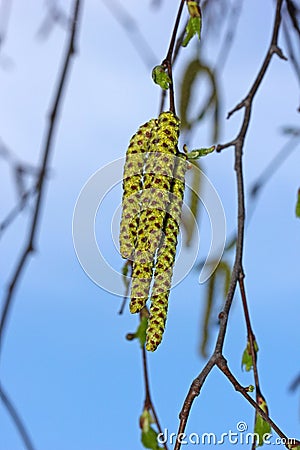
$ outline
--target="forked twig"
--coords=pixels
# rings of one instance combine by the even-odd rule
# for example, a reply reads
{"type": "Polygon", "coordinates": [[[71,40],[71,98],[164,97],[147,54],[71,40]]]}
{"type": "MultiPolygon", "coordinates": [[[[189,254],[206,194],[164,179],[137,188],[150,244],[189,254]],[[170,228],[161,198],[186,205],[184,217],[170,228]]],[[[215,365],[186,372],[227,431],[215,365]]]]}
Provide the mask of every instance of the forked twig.
{"type": "MultiPolygon", "coordinates": [[[[247,388],[242,387],[228,369],[227,363],[223,355],[224,341],[227,329],[228,318],[237,284],[244,279],[243,260],[244,235],[245,221],[245,200],[242,157],[243,153],[244,142],[249,126],[253,101],[269,66],[274,53],[283,59],[286,59],[278,46],[278,36],[281,19],[281,9],[283,0],[277,0],[276,5],[276,10],[271,41],[267,53],[256,78],[245,99],[236,106],[228,115],[228,118],[235,112],[244,107],[244,116],[240,130],[236,138],[229,142],[217,146],[218,152],[233,145],[235,153],[235,165],[238,203],[237,214],[237,234],[235,259],[229,288],[226,300],[223,309],[219,315],[220,325],[216,343],[214,351],[205,366],[200,373],[194,380],[191,385],[179,416],[180,420],[178,429],[177,438],[174,450],[180,450],[181,446],[180,436],[184,433],[193,402],[198,395],[208,375],[216,365],[256,410],[271,426],[278,434],[288,442],[287,438],[281,430],[249,395],[247,388]]],[[[240,286],[242,291],[244,285],[243,280],[240,286]]],[[[258,376],[255,380],[259,389],[258,376]]]]}

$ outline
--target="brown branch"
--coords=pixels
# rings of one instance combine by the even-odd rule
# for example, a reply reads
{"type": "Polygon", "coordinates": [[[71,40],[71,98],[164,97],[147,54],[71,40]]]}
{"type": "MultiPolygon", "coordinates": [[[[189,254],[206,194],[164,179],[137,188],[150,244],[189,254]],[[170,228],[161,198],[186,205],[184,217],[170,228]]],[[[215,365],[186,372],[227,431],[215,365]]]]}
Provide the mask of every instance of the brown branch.
{"type": "MultiPolygon", "coordinates": [[[[185,0],[180,0],[180,3],[177,15],[173,29],[169,46],[166,57],[162,62],[162,66],[166,68],[171,81],[169,88],[169,94],[170,110],[176,115],[175,101],[174,96],[173,73],[172,74],[173,55],[178,29],[182,13],[185,0]]],[[[161,110],[163,107],[164,95],[162,95],[161,110]]]]}
{"type": "MultiPolygon", "coordinates": [[[[143,345],[142,350],[143,370],[144,380],[145,392],[144,409],[149,410],[151,410],[152,414],[158,430],[160,434],[163,434],[162,430],[153,402],[151,398],[150,387],[149,378],[149,374],[147,360],[147,353],[145,347],[143,345]]],[[[169,450],[165,442],[162,447],[166,450],[169,450]]]]}
{"type": "MultiPolygon", "coordinates": [[[[251,325],[250,315],[249,312],[246,295],[244,283],[244,274],[240,274],[239,280],[239,285],[246,324],[247,330],[247,352],[248,348],[248,341],[249,343],[250,351],[252,362],[253,371],[255,386],[256,400],[257,405],[263,397],[260,388],[258,371],[257,366],[257,352],[255,346],[256,339],[251,325]]],[[[252,450],[255,450],[256,446],[256,442],[253,442],[252,446],[252,450]]],[[[255,422],[256,420],[256,414],[255,416],[255,422]]]]}
{"type": "Polygon", "coordinates": [[[3,388],[4,387],[0,385],[0,398],[3,404],[11,417],[12,420],[17,429],[22,440],[27,450],[34,450],[34,446],[33,445],[30,437],[21,418],[12,402],[9,398],[8,395],[3,388]]]}
{"type": "MultiPolygon", "coordinates": [[[[225,336],[227,329],[228,317],[237,285],[240,279],[244,277],[243,264],[243,252],[245,220],[245,201],[242,158],[245,138],[249,127],[253,100],[259,88],[268,68],[274,53],[285,59],[277,44],[279,29],[281,21],[281,8],[283,0],[277,0],[275,16],[271,41],[265,58],[257,76],[245,99],[234,108],[229,115],[229,117],[236,111],[244,106],[244,116],[240,130],[236,138],[226,144],[217,146],[219,151],[225,148],[233,145],[235,152],[235,165],[237,189],[238,206],[237,211],[237,234],[235,259],[228,293],[223,309],[219,315],[220,325],[216,343],[214,351],[207,363],[200,373],[192,383],[179,416],[180,420],[175,447],[174,450],[180,450],[181,446],[180,437],[185,430],[186,425],[194,399],[198,396],[207,376],[216,364],[219,368],[224,367],[223,349],[225,336]]],[[[273,421],[265,414],[251,397],[242,389],[242,393],[252,406],[254,406],[263,417],[273,428],[277,432],[283,434],[273,421]]],[[[228,378],[228,373],[221,369],[228,378]]]]}
{"type": "MultiPolygon", "coordinates": [[[[259,403],[255,402],[252,398],[248,393],[248,388],[243,387],[234,376],[228,367],[226,359],[222,355],[217,359],[216,364],[218,367],[224,374],[232,384],[236,391],[240,392],[244,397],[255,409],[258,414],[267,422],[268,422],[273,429],[280,437],[285,443],[286,448],[290,448],[289,442],[291,441],[282,431],[270,417],[268,413],[267,415],[259,405],[259,403]]],[[[300,445],[300,441],[294,440],[293,445],[300,445]]]]}
{"type": "Polygon", "coordinates": [[[22,194],[17,204],[13,207],[2,221],[1,220],[0,227],[0,238],[1,240],[3,234],[5,231],[25,208],[29,203],[30,198],[33,197],[36,193],[36,186],[33,186],[22,194]]]}
{"type": "MultiPolygon", "coordinates": [[[[244,100],[243,100],[234,108],[229,112],[227,118],[230,118],[235,112],[244,107],[245,108],[244,119],[240,132],[238,136],[235,141],[231,141],[232,143],[229,145],[234,145],[235,142],[245,136],[248,127],[249,119],[247,122],[245,119],[248,114],[250,119],[253,100],[256,93],[261,84],[264,77],[270,64],[272,58],[275,53],[278,56],[282,59],[287,60],[287,59],[282,52],[277,43],[278,39],[279,29],[281,21],[281,8],[283,0],[278,0],[276,6],[276,16],[270,45],[267,53],[257,76],[250,90],[244,100]]],[[[220,145],[217,147],[217,151],[221,151],[224,147],[224,145],[220,145]]]]}
{"type": "Polygon", "coordinates": [[[239,284],[243,307],[245,319],[247,330],[247,338],[249,342],[253,367],[253,371],[256,390],[257,394],[261,394],[259,382],[259,379],[257,367],[257,357],[255,347],[255,336],[251,324],[250,316],[247,301],[244,283],[244,274],[240,274],[239,280],[239,284]]]}
{"type": "Polygon", "coordinates": [[[28,235],[23,252],[21,254],[14,271],[10,280],[5,298],[1,315],[0,328],[0,353],[3,346],[3,338],[14,296],[16,288],[19,282],[29,255],[35,251],[37,234],[44,194],[46,175],[48,169],[50,156],[53,146],[53,141],[59,116],[59,110],[62,102],[63,96],[71,61],[75,51],[75,39],[79,21],[80,0],[74,0],[72,19],[72,25],[66,47],[66,50],[60,74],[58,80],[58,84],[54,96],[46,132],[44,144],[42,146],[42,160],[40,172],[37,184],[38,193],[34,207],[28,235]]]}

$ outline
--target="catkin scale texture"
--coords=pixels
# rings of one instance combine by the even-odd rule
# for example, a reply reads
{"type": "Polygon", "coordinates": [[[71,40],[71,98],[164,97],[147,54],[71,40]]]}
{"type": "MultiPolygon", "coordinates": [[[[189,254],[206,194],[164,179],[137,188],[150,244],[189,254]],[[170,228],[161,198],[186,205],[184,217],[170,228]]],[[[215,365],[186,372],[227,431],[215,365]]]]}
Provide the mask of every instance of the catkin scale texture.
{"type": "Polygon", "coordinates": [[[171,112],[163,112],[159,117],[150,142],[149,152],[145,165],[143,183],[143,190],[141,194],[141,211],[137,233],[136,249],[132,274],[132,280],[130,310],[132,313],[139,312],[145,305],[149,295],[150,288],[155,258],[155,254],[161,242],[163,229],[169,198],[169,192],[171,188],[173,173],[175,165],[175,155],[177,151],[177,145],[179,133],[179,121],[171,112]]]}
{"type": "Polygon", "coordinates": [[[146,155],[149,150],[150,143],[154,127],[156,126],[156,119],[151,119],[150,121],[141,126],[131,139],[127,150],[123,176],[123,194],[122,205],[123,207],[120,228],[120,236],[119,240],[120,246],[120,252],[123,258],[127,259],[130,258],[134,250],[135,243],[140,211],[140,196],[142,185],[143,169],[146,155]]]}
{"type": "Polygon", "coordinates": [[[186,159],[178,156],[177,160],[171,192],[169,206],[164,229],[164,241],[158,252],[154,275],[154,283],[152,291],[150,313],[146,335],[146,349],[150,351],[155,351],[162,339],[167,315],[168,305],[168,301],[171,285],[174,264],[176,255],[177,239],[179,229],[184,191],[185,186],[184,182],[187,165],[186,159]]]}
{"type": "Polygon", "coordinates": [[[137,313],[144,307],[150,295],[151,283],[154,278],[151,296],[150,316],[146,333],[146,350],[154,351],[162,340],[167,313],[169,292],[170,293],[182,207],[185,174],[187,167],[186,157],[178,152],[177,148],[180,123],[178,118],[171,112],[164,112],[156,119],[151,120],[139,128],[138,132],[131,138],[126,157],[123,182],[123,208],[120,231],[120,250],[123,257],[132,259],[133,263],[130,302],[130,312],[137,313]]]}

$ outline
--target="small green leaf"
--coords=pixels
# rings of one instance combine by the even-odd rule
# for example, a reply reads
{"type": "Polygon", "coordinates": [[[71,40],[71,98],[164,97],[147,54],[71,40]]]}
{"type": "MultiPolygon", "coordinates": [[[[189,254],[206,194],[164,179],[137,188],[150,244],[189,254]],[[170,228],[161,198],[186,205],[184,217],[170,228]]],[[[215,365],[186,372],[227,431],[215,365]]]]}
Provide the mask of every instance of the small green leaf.
{"type": "Polygon", "coordinates": [[[156,450],[160,450],[161,447],[159,447],[157,439],[158,435],[158,433],[151,427],[151,423],[155,422],[154,421],[152,416],[148,410],[146,409],[145,408],[140,418],[140,426],[142,431],[141,436],[141,441],[144,447],[149,449],[156,450]]]}
{"type": "Polygon", "coordinates": [[[201,32],[201,17],[190,17],[190,18],[187,24],[185,32],[186,33],[183,41],[182,44],[183,47],[186,47],[194,35],[198,35],[199,40],[200,40],[201,32]]]}
{"type": "Polygon", "coordinates": [[[135,339],[138,339],[140,343],[141,348],[142,347],[145,345],[146,339],[146,333],[148,318],[145,314],[144,316],[142,316],[138,327],[135,333],[127,333],[126,338],[127,340],[131,341],[135,339]]]}
{"type": "MultiPolygon", "coordinates": [[[[243,353],[242,360],[242,367],[244,367],[247,372],[251,370],[253,366],[252,356],[251,352],[250,343],[248,340],[247,345],[247,346],[243,353]]],[[[258,346],[255,340],[254,343],[254,345],[255,355],[258,351],[258,346]]]]}
{"type": "MultiPolygon", "coordinates": [[[[265,421],[257,412],[256,414],[256,418],[255,422],[254,433],[258,433],[258,441],[257,446],[262,446],[264,443],[264,435],[269,434],[271,434],[271,428],[270,424],[265,421]]],[[[268,410],[266,401],[261,396],[259,399],[259,404],[261,409],[267,414],[268,414],[268,410]]]]}
{"type": "Polygon", "coordinates": [[[126,277],[128,273],[128,266],[127,262],[125,262],[122,268],[122,275],[126,277]]]}
{"type": "Polygon", "coordinates": [[[154,450],[158,450],[162,447],[159,447],[157,440],[158,433],[151,427],[150,426],[147,432],[142,431],[141,437],[141,441],[144,447],[150,449],[154,450]]]}
{"type": "Polygon", "coordinates": [[[298,191],[298,195],[297,200],[295,212],[296,213],[296,217],[300,218],[300,188],[298,191]]]}
{"type": "MultiPolygon", "coordinates": [[[[212,147],[206,148],[195,149],[188,153],[187,154],[187,159],[190,160],[195,160],[207,155],[211,153],[215,150],[215,146],[210,146],[212,147]]],[[[186,146],[185,147],[186,149],[186,146]]]]}
{"type": "Polygon", "coordinates": [[[141,347],[142,347],[145,345],[146,339],[146,332],[148,320],[147,317],[142,317],[138,328],[135,334],[135,337],[139,339],[141,347]]]}
{"type": "Polygon", "coordinates": [[[158,84],[161,88],[165,90],[169,89],[170,83],[171,85],[171,80],[169,76],[165,71],[164,67],[160,65],[156,66],[155,66],[152,71],[152,78],[154,82],[154,83],[158,84]]]}

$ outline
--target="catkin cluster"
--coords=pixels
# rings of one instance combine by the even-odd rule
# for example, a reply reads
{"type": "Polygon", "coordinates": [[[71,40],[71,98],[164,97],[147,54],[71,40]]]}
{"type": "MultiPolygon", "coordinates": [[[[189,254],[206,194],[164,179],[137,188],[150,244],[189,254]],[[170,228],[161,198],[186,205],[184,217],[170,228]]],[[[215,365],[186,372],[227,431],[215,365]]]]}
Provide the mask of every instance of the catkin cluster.
{"type": "Polygon", "coordinates": [[[184,180],[187,167],[186,157],[177,150],[180,123],[178,118],[171,112],[163,112],[157,119],[153,119],[141,126],[135,135],[131,138],[126,157],[123,180],[123,209],[120,230],[120,251],[123,258],[130,258],[133,262],[132,278],[130,298],[130,311],[137,314],[144,306],[151,295],[151,305],[146,336],[146,350],[154,351],[162,340],[167,313],[169,295],[176,252],[177,238],[179,228],[184,190],[184,180]],[[153,279],[153,285],[151,291],[151,283],[153,279]]]}

